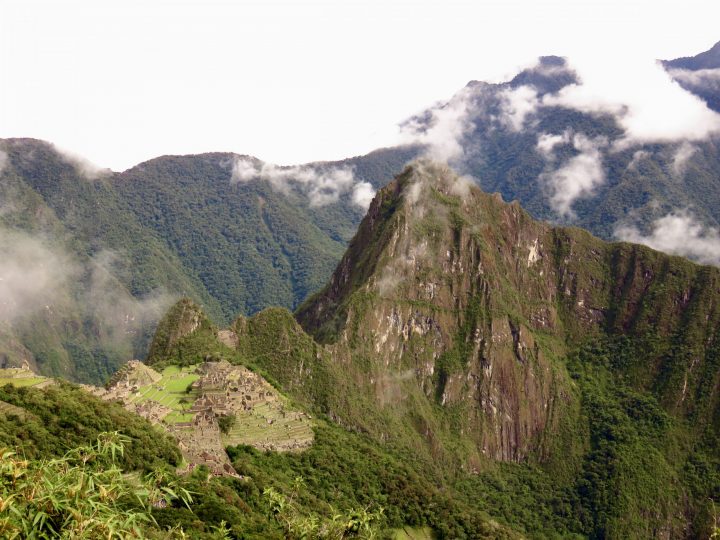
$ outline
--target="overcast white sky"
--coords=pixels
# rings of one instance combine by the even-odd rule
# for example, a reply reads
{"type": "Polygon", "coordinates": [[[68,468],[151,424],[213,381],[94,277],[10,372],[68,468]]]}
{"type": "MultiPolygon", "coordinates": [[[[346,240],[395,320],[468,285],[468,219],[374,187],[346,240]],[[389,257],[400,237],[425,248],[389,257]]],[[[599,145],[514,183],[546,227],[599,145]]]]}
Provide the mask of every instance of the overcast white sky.
{"type": "Polygon", "coordinates": [[[653,78],[630,80],[657,59],[693,55],[720,41],[720,4],[717,0],[507,1],[485,2],[414,2],[395,0],[288,2],[278,1],[70,1],[0,0],[0,137],[33,137],[49,140],[102,166],[122,170],[157,155],[231,150],[281,164],[344,158],[397,142],[397,122],[438,100],[446,99],[472,79],[501,81],[542,54],[567,56],[589,76],[651,95],[653,78]]]}

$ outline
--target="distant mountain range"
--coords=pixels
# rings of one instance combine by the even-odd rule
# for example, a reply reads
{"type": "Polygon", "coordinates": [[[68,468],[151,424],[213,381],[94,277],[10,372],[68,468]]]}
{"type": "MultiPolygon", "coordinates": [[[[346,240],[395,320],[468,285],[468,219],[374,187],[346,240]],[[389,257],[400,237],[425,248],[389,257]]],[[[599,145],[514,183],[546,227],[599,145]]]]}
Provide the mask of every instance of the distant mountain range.
{"type": "MultiPolygon", "coordinates": [[[[430,141],[431,157],[435,134],[439,140],[453,139],[458,149],[450,157],[450,163],[460,172],[472,175],[484,191],[501,193],[505,200],[517,200],[537,218],[582,227],[605,239],[626,238],[708,262],[720,262],[720,243],[716,246],[712,258],[687,244],[679,243],[662,245],[654,235],[668,215],[681,215],[686,229],[718,226],[720,219],[720,116],[708,110],[706,116],[714,122],[715,131],[708,129],[706,135],[694,133],[692,139],[680,133],[673,139],[667,128],[653,140],[651,132],[636,136],[628,131],[629,113],[619,104],[578,102],[576,89],[582,89],[583,83],[567,61],[558,57],[542,57],[536,66],[525,70],[508,82],[500,84],[472,82],[445,104],[413,119],[413,128],[430,141]],[[448,116],[462,121],[461,130],[447,131],[448,116]],[[629,228],[637,234],[628,235],[629,228]]],[[[681,77],[672,65],[700,66],[710,70],[713,83],[685,86],[711,104],[720,97],[718,73],[706,66],[716,66],[720,45],[694,58],[665,62],[673,77],[681,77]]]]}

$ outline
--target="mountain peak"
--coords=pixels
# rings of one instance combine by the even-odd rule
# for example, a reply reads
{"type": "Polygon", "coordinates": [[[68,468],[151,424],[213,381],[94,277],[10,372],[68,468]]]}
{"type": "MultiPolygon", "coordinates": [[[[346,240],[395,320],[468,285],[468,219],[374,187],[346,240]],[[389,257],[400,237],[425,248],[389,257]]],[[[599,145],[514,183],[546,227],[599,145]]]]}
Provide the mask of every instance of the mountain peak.
{"type": "Polygon", "coordinates": [[[485,234],[495,242],[499,236],[516,234],[518,221],[529,224],[533,221],[516,203],[505,204],[499,194],[487,195],[469,179],[459,175],[446,165],[422,159],[412,163],[389,184],[378,192],[349,247],[327,286],[298,309],[298,319],[305,329],[322,341],[333,341],[344,324],[345,308],[349,298],[358,291],[383,297],[421,298],[427,292],[416,287],[420,275],[425,277],[458,270],[457,256],[462,251],[476,248],[469,246],[476,240],[482,242],[485,234]]]}
{"type": "MultiPolygon", "coordinates": [[[[334,358],[362,358],[368,371],[365,375],[382,405],[403,406],[393,397],[419,391],[437,405],[462,407],[479,403],[481,424],[470,414],[463,429],[483,455],[502,460],[519,461],[551,451],[553,435],[561,428],[550,412],[566,403],[573,391],[563,367],[555,362],[571,347],[599,335],[643,336],[654,331],[666,335],[683,335],[688,303],[701,301],[693,291],[710,290],[720,279],[718,271],[628,243],[607,243],[580,229],[555,227],[532,219],[517,202],[505,203],[499,196],[486,194],[446,166],[423,160],[413,163],[376,195],[357,233],[325,289],[307,301],[295,314],[303,329],[332,349],[334,358]],[[409,389],[410,379],[418,385],[409,389]]],[[[662,398],[669,403],[684,403],[682,385],[673,385],[662,398]]],[[[700,327],[707,328],[706,307],[692,313],[700,327]]],[[[652,361],[659,374],[665,360],[661,356],[652,361]]]]}
{"type": "Polygon", "coordinates": [[[662,61],[663,65],[667,68],[676,68],[685,69],[693,71],[704,69],[713,69],[720,68],[720,41],[719,41],[708,50],[691,57],[684,57],[662,61]]]}

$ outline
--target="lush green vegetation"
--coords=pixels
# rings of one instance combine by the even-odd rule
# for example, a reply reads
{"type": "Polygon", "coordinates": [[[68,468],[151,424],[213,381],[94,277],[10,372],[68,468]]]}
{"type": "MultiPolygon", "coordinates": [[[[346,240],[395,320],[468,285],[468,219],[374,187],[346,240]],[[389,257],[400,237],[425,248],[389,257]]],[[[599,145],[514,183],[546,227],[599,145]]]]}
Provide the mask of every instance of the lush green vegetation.
{"type": "Polygon", "coordinates": [[[395,529],[405,526],[430,527],[443,538],[515,538],[511,528],[492,522],[486,513],[478,511],[470,499],[465,500],[456,492],[443,485],[437,466],[410,453],[379,444],[369,437],[347,431],[331,423],[319,422],[314,445],[302,453],[260,452],[248,446],[229,447],[228,451],[235,467],[246,478],[209,480],[199,471],[192,473],[182,485],[193,493],[194,503],[189,509],[178,503],[153,513],[162,526],[180,525],[187,531],[210,531],[224,519],[228,522],[231,538],[319,538],[370,537],[391,538],[395,529]]]}
{"type": "MultiPolygon", "coordinates": [[[[230,183],[233,154],[207,154],[202,156],[163,157],[145,163],[117,176],[113,185],[135,219],[162,239],[167,247],[178,256],[187,272],[201,279],[204,288],[220,306],[221,314],[210,313],[219,322],[226,322],[239,314],[251,314],[273,304],[292,308],[325,283],[365,211],[352,204],[348,194],[336,203],[318,207],[311,206],[307,198],[290,189],[286,192],[278,191],[265,181],[230,183]]],[[[408,149],[378,152],[332,165],[353,167],[355,177],[379,186],[389,181],[411,155],[408,149]]]]}
{"type": "MultiPolygon", "coordinates": [[[[232,153],[158,158],[122,173],[101,172],[90,178],[47,143],[29,139],[0,140],[0,146],[9,159],[0,173],[0,241],[15,242],[10,235],[19,232],[44,244],[50,252],[61,255],[72,278],[48,308],[36,310],[0,330],[0,359],[19,365],[27,357],[43,374],[102,384],[127,358],[144,358],[158,318],[171,299],[186,295],[201,305],[218,323],[228,322],[240,313],[251,314],[272,304],[292,308],[326,281],[364,212],[345,194],[337,203],[312,208],[306,196],[274,190],[266,181],[231,184],[232,153]]],[[[376,152],[336,164],[353,168],[357,178],[377,186],[386,182],[413,154],[409,149],[376,152]]]]}
{"type": "Polygon", "coordinates": [[[182,531],[175,529],[162,532],[156,528],[151,512],[151,508],[177,501],[188,505],[191,501],[191,495],[164,475],[158,473],[128,477],[118,465],[118,460],[124,455],[125,445],[129,439],[116,433],[100,433],[95,443],[71,449],[61,457],[43,459],[35,461],[25,459],[8,450],[0,450],[0,535],[6,539],[93,538],[117,539],[154,537],[161,538],[182,538],[182,531]]]}
{"type": "Polygon", "coordinates": [[[159,322],[148,353],[147,363],[156,367],[170,363],[174,365],[187,366],[197,364],[214,355],[218,356],[220,351],[226,349],[217,339],[217,327],[213,325],[202,309],[187,298],[183,298],[170,308],[165,315],[159,322]]]}
{"type": "MultiPolygon", "coordinates": [[[[27,141],[5,143],[10,157],[0,189],[17,207],[0,214],[1,226],[47,236],[86,268],[66,299],[2,333],[3,357],[16,360],[28,351],[43,371],[100,381],[130,354],[143,349],[152,320],[126,333],[132,343],[113,339],[120,333],[87,307],[81,291],[96,282],[90,269],[104,249],[114,250],[122,262],[112,269],[111,301],[120,290],[139,298],[159,288],[194,299],[179,302],[159,325],[147,360],[171,371],[209,359],[246,364],[318,417],[313,447],[303,452],[280,454],[234,445],[228,451],[241,478],[212,479],[202,467],[176,482],[194,496],[190,508],[177,499],[165,508],[132,505],[101,510],[124,533],[141,521],[156,532],[179,526],[191,537],[276,538],[391,536],[400,529],[430,530],[440,538],[516,537],[557,538],[710,537],[720,492],[719,415],[720,319],[719,272],[625,244],[606,246],[578,229],[545,230],[516,207],[510,212],[487,199],[466,212],[460,198],[432,190],[432,208],[410,228],[415,236],[429,238],[432,249],[476,249],[484,270],[466,290],[436,268],[426,268],[411,285],[432,281],[455,286],[452,307],[437,308],[438,300],[399,298],[397,306],[452,323],[452,345],[436,358],[421,338],[406,339],[407,356],[390,368],[369,340],[379,328],[362,327],[368,314],[389,299],[365,286],[387,263],[385,247],[411,219],[402,214],[402,190],[408,171],[382,196],[349,248],[337,279],[299,308],[298,315],[310,337],[285,309],[262,309],[273,303],[293,308],[325,281],[362,214],[347,201],[313,209],[297,192],[279,193],[263,182],[229,183],[230,154],[159,158],[124,172],[88,181],[46,145],[27,141]],[[552,380],[553,407],[545,432],[511,463],[497,463],[480,454],[482,437],[499,425],[483,424],[487,410],[466,399],[489,367],[482,352],[474,357],[478,330],[487,340],[508,338],[509,348],[490,351],[508,395],[521,388],[515,407],[525,414],[546,403],[526,392],[526,365],[539,366],[530,376],[552,380]],[[541,240],[546,274],[531,266],[523,243],[541,240]],[[220,342],[216,325],[255,311],[233,322],[238,348],[220,342]],[[433,375],[421,381],[416,367],[432,360],[433,375]]],[[[118,462],[126,471],[178,464],[180,455],[172,442],[116,405],[103,404],[67,384],[47,389],[0,387],[0,443],[33,460],[63,455],[71,447],[90,444],[102,431],[119,430],[130,438],[118,462]]],[[[653,144],[633,167],[634,149],[601,153],[608,180],[590,197],[577,201],[575,222],[606,238],[631,208],[644,226],[676,205],[691,205],[706,222],[720,222],[720,192],[714,178],[720,162],[716,141],[701,142],[680,183],[673,170],[674,146],[653,144]]],[[[556,219],[539,178],[549,167],[537,149],[537,134],[573,132],[614,141],[622,134],[612,117],[544,107],[524,132],[499,127],[488,117],[480,119],[468,135],[465,167],[488,189],[522,201],[536,217],[556,219]]],[[[13,470],[36,476],[46,469],[52,486],[61,476],[94,475],[98,482],[134,487],[116,468],[81,470],[73,452],[49,464],[27,463],[5,454],[13,470]]],[[[359,177],[377,185],[415,151],[394,149],[350,161],[359,177]]],[[[540,91],[555,91],[573,79],[552,80],[531,69],[509,85],[534,83],[540,91]]],[[[176,406],[192,378],[180,378],[161,397],[176,406]]],[[[73,500],[37,519],[56,530],[73,500]]],[[[557,165],[578,154],[570,143],[557,146],[557,165]]],[[[225,417],[220,426],[231,435],[244,424],[225,417]]],[[[482,88],[491,96],[507,89],[506,85],[482,88]]]]}
{"type": "Polygon", "coordinates": [[[10,384],[0,387],[0,400],[26,411],[22,417],[9,412],[0,414],[0,446],[10,448],[26,458],[39,459],[62,455],[70,449],[92,443],[101,432],[118,431],[130,439],[120,463],[125,469],[151,469],[163,463],[178,465],[181,458],[176,445],[170,438],[141,418],[125,410],[118,403],[107,403],[68,383],[57,383],[44,389],[28,387],[16,387],[10,384]]]}

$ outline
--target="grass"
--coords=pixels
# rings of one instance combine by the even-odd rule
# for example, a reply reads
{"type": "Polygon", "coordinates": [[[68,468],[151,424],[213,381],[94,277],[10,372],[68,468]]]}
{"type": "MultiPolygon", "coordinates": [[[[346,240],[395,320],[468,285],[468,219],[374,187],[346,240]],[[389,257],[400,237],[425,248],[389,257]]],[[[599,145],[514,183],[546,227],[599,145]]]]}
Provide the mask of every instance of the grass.
{"type": "Polygon", "coordinates": [[[188,386],[198,379],[199,375],[194,373],[196,366],[187,366],[183,367],[169,366],[162,371],[162,378],[154,383],[140,387],[137,393],[129,397],[129,402],[140,403],[151,400],[174,410],[163,419],[167,423],[174,423],[191,421],[194,416],[183,411],[191,406],[194,399],[194,393],[187,393],[188,386]]]}
{"type": "Polygon", "coordinates": [[[0,377],[0,386],[7,384],[11,384],[17,387],[23,387],[34,386],[46,380],[46,378],[42,377],[24,377],[20,378],[6,377],[0,377]]]}
{"type": "Polygon", "coordinates": [[[9,415],[15,415],[23,419],[27,418],[30,413],[24,409],[3,401],[0,401],[0,414],[9,415]]]}
{"type": "Polygon", "coordinates": [[[308,418],[289,408],[287,404],[279,401],[259,403],[250,411],[236,411],[236,422],[228,434],[223,436],[223,444],[230,446],[243,444],[252,446],[261,444],[284,445],[290,445],[294,442],[305,444],[313,439],[313,433],[311,424],[308,418]]]}

